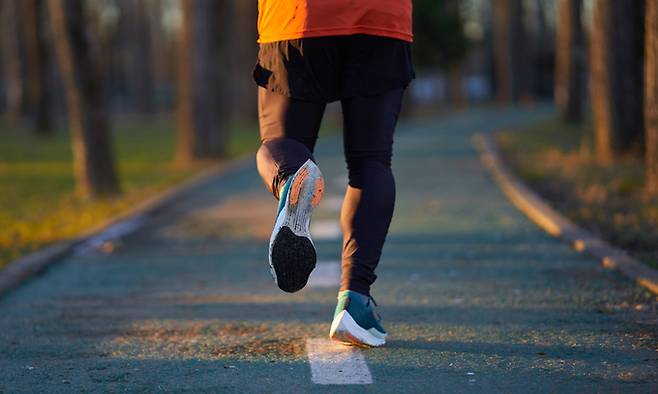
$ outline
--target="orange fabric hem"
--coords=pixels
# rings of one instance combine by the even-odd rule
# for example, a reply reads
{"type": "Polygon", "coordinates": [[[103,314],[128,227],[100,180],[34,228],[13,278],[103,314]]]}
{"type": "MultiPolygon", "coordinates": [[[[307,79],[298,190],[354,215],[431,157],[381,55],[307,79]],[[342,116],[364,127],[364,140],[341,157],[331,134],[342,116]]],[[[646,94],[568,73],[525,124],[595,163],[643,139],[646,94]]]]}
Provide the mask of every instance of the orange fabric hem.
{"type": "Polygon", "coordinates": [[[363,26],[358,27],[312,30],[299,32],[260,37],[257,42],[262,44],[294,39],[314,37],[333,36],[341,36],[357,34],[366,34],[399,39],[404,41],[413,42],[413,35],[393,30],[388,30],[380,28],[376,28],[363,26]]]}

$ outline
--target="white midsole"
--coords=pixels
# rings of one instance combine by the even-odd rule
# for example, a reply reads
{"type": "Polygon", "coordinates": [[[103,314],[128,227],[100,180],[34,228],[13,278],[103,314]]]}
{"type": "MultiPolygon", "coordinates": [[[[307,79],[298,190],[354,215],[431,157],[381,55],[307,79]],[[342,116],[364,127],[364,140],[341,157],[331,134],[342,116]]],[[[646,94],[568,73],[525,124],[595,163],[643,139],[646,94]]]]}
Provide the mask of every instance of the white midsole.
{"type": "Polygon", "coordinates": [[[314,247],[310,234],[310,224],[313,207],[311,203],[313,196],[316,180],[323,177],[318,167],[309,158],[295,174],[294,176],[306,167],[308,170],[308,177],[302,186],[295,209],[291,210],[289,206],[290,190],[288,192],[286,200],[282,209],[277,217],[269,243],[269,260],[270,270],[275,281],[278,283],[272,260],[272,251],[275,240],[281,228],[285,226],[291,229],[295,235],[307,238],[314,247]]]}
{"type": "Polygon", "coordinates": [[[367,329],[367,330],[358,325],[347,310],[343,310],[333,320],[330,331],[330,338],[344,342],[354,342],[344,334],[349,334],[349,336],[356,339],[362,344],[375,347],[381,346],[385,344],[386,333],[382,333],[375,328],[367,329]]]}

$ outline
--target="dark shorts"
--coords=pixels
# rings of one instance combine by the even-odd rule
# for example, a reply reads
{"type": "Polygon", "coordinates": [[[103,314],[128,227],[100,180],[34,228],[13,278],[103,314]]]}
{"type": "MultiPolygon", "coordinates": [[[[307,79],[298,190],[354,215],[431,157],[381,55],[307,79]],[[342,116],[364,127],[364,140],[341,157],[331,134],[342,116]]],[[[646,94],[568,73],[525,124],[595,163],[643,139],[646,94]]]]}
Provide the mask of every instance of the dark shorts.
{"type": "Polygon", "coordinates": [[[261,44],[257,64],[253,73],[256,84],[271,91],[292,98],[311,102],[326,103],[352,97],[378,95],[394,89],[405,88],[415,76],[412,63],[410,43],[397,39],[359,34],[359,35],[306,38],[261,44]]]}

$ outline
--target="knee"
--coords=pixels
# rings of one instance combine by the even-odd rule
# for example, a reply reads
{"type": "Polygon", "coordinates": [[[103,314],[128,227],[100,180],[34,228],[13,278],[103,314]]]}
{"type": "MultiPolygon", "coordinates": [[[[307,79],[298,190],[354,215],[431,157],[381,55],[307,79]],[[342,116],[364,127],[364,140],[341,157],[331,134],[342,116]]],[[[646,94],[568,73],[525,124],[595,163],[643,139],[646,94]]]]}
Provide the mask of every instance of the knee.
{"type": "Polygon", "coordinates": [[[286,179],[293,174],[309,159],[313,159],[312,154],[305,145],[293,139],[281,138],[263,140],[256,154],[257,168],[259,173],[270,190],[277,196],[279,185],[286,179]]]}
{"type": "Polygon", "coordinates": [[[376,184],[378,188],[387,188],[394,183],[391,168],[391,155],[381,155],[377,156],[356,158],[351,158],[347,160],[349,182],[350,186],[358,188],[363,188],[366,183],[371,184],[376,184]]]}
{"type": "Polygon", "coordinates": [[[358,171],[367,168],[374,168],[385,169],[391,167],[391,163],[392,153],[379,151],[372,152],[346,153],[346,159],[348,170],[358,171]]]}
{"type": "Polygon", "coordinates": [[[257,153],[257,158],[261,159],[265,161],[270,161],[278,163],[290,163],[295,164],[300,161],[299,166],[305,162],[308,158],[312,158],[312,153],[307,146],[303,143],[294,139],[286,138],[280,138],[261,140],[261,145],[257,153]]]}
{"type": "Polygon", "coordinates": [[[256,164],[257,170],[263,181],[270,192],[273,192],[276,197],[276,185],[279,174],[279,167],[273,158],[271,149],[263,142],[256,153],[256,164]]]}

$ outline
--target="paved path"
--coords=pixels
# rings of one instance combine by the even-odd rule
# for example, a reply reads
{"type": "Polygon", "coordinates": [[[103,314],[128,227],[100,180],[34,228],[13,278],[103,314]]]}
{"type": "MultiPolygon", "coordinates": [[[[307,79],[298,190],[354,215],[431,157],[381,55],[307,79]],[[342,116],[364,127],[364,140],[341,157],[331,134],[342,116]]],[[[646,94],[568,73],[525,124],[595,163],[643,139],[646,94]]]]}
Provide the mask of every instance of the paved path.
{"type": "Polygon", "coordinates": [[[592,392],[655,392],[658,383],[657,316],[647,292],[541,232],[508,203],[482,169],[468,139],[473,132],[487,132],[545,115],[545,111],[480,110],[454,114],[444,119],[417,121],[400,126],[394,163],[398,187],[398,205],[374,292],[391,339],[382,349],[357,350],[329,345],[324,341],[334,306],[339,248],[335,227],[345,177],[339,138],[330,136],[321,141],[316,154],[328,180],[328,197],[315,219],[321,265],[313,286],[293,296],[276,291],[267,270],[266,247],[275,207],[251,166],[231,172],[149,219],[142,230],[116,243],[113,251],[86,251],[67,259],[0,300],[0,392],[151,392],[156,391],[279,392],[332,391],[337,387],[315,384],[336,382],[373,383],[341,386],[344,391],[365,392],[592,392]]]}

